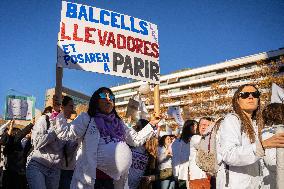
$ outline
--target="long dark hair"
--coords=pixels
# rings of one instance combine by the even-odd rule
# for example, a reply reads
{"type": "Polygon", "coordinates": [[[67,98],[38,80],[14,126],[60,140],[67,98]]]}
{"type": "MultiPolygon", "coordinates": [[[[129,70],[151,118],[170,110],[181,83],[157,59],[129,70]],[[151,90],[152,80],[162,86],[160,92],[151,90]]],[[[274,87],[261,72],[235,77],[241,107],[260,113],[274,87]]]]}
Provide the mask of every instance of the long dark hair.
{"type": "MultiPolygon", "coordinates": [[[[94,117],[97,112],[99,112],[98,104],[99,98],[100,100],[99,94],[104,91],[108,91],[109,93],[110,94],[114,96],[113,92],[109,88],[105,87],[100,87],[102,88],[97,89],[93,94],[89,102],[89,107],[87,112],[90,117],[94,117]]],[[[113,100],[114,106],[114,107],[111,113],[114,113],[117,118],[121,119],[118,115],[115,109],[115,99],[113,100]]]]}
{"type": "Polygon", "coordinates": [[[161,147],[165,146],[165,140],[167,136],[168,136],[170,135],[165,135],[161,137],[158,142],[159,146],[161,147]]]}
{"type": "Polygon", "coordinates": [[[66,106],[70,101],[74,101],[73,100],[72,98],[68,96],[64,96],[62,102],[62,106],[66,106]]]}
{"type": "Polygon", "coordinates": [[[197,125],[197,121],[193,120],[186,120],[183,126],[183,127],[180,139],[184,141],[186,143],[188,143],[190,138],[195,134],[194,127],[194,125],[197,125]]]}
{"type": "MultiPolygon", "coordinates": [[[[241,131],[247,134],[249,138],[251,143],[254,143],[255,141],[255,134],[252,123],[250,120],[250,119],[243,111],[240,106],[238,101],[239,99],[240,92],[242,91],[244,87],[249,86],[251,86],[258,90],[256,86],[252,84],[244,84],[238,88],[234,94],[232,101],[234,112],[239,116],[241,123],[241,131]]],[[[260,134],[263,127],[263,123],[262,118],[260,106],[260,98],[258,98],[258,105],[257,109],[253,112],[252,116],[252,120],[256,120],[256,123],[258,127],[258,132],[259,138],[261,141],[261,136],[260,134]]]]}

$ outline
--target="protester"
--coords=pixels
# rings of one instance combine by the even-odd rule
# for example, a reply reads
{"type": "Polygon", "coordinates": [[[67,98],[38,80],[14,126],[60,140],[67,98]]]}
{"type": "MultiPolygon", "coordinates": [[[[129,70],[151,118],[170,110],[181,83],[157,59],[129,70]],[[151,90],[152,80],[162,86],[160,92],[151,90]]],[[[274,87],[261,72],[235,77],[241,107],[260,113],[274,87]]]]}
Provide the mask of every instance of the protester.
{"type": "Polygon", "coordinates": [[[171,149],[172,142],[172,138],[170,138],[174,135],[170,132],[165,132],[161,137],[159,140],[158,155],[158,163],[159,163],[158,167],[160,171],[160,183],[161,189],[174,189],[175,187],[175,180],[173,175],[172,164],[172,147],[171,149]]]}
{"type": "Polygon", "coordinates": [[[4,165],[5,161],[5,156],[3,155],[3,151],[4,147],[1,143],[1,138],[4,133],[7,129],[7,127],[11,124],[12,120],[7,121],[5,124],[4,124],[0,126],[0,189],[2,189],[3,181],[3,170],[5,169],[4,165]]]}
{"type": "Polygon", "coordinates": [[[212,123],[213,119],[209,117],[203,117],[201,118],[200,118],[198,126],[196,135],[192,136],[190,142],[190,146],[189,165],[189,183],[190,189],[210,189],[210,177],[196,165],[196,157],[197,153],[198,145],[201,139],[201,137],[209,126],[212,123]]]}
{"type": "Polygon", "coordinates": [[[126,126],[118,115],[115,109],[115,98],[112,91],[109,88],[103,87],[93,93],[89,103],[89,108],[87,113],[82,113],[69,125],[64,125],[62,119],[58,118],[56,131],[61,139],[68,140],[81,140],[77,154],[77,160],[70,188],[75,189],[90,189],[94,187],[97,188],[120,188],[128,187],[128,171],[131,165],[131,160],[132,156],[131,151],[128,145],[137,147],[145,143],[145,141],[153,135],[155,126],[160,121],[160,117],[155,117],[138,133],[126,126]]]}
{"type": "MultiPolygon", "coordinates": [[[[67,141],[63,148],[63,158],[61,161],[61,167],[60,176],[59,189],[69,189],[70,187],[71,182],[73,174],[75,168],[76,158],[76,154],[78,143],[77,141],[67,141]]],[[[64,96],[62,101],[62,105],[61,110],[62,108],[62,113],[57,114],[57,118],[62,120],[62,121],[66,126],[68,123],[68,119],[70,119],[72,114],[74,113],[74,105],[73,100],[72,98],[68,96],[64,96]]]]}
{"type": "Polygon", "coordinates": [[[157,136],[155,137],[151,137],[151,139],[146,141],[145,146],[147,152],[149,157],[148,162],[144,175],[141,179],[140,185],[139,189],[152,189],[159,188],[160,186],[159,179],[158,160],[158,139],[157,137],[159,132],[159,128],[158,126],[158,131],[156,134],[157,136]]]}
{"type": "MultiPolygon", "coordinates": [[[[132,155],[132,162],[131,166],[129,170],[128,180],[129,186],[130,189],[137,189],[142,178],[146,170],[148,164],[149,156],[148,152],[146,150],[145,145],[146,143],[141,146],[137,147],[131,147],[132,155]]],[[[134,127],[133,125],[133,129],[137,132],[141,131],[149,122],[149,121],[144,119],[140,119],[140,121],[139,119],[134,127]]]]}
{"type": "MultiPolygon", "coordinates": [[[[265,108],[262,113],[264,123],[265,127],[262,131],[262,139],[264,140],[269,138],[275,135],[276,131],[276,127],[280,125],[284,126],[284,104],[278,103],[272,103],[265,107],[265,108]]],[[[276,170],[276,148],[272,148],[268,149],[265,149],[265,154],[264,159],[263,157],[265,163],[264,176],[263,181],[265,188],[269,188],[274,189],[272,188],[277,188],[276,183],[276,177],[277,179],[276,170]]]]}
{"type": "Polygon", "coordinates": [[[178,189],[184,189],[189,188],[188,177],[189,179],[189,163],[190,147],[189,143],[191,138],[195,133],[195,127],[196,127],[198,123],[194,120],[186,120],[184,124],[180,138],[175,140],[172,145],[173,156],[172,157],[173,173],[177,181],[178,187],[178,189]]]}
{"type": "Polygon", "coordinates": [[[3,184],[2,188],[5,189],[27,189],[26,172],[26,163],[27,155],[31,148],[30,138],[29,134],[33,126],[32,122],[22,130],[14,126],[14,119],[10,125],[8,131],[2,135],[1,139],[1,143],[5,146],[3,152],[4,156],[6,157],[5,170],[3,176],[3,184]]]}
{"type": "MultiPolygon", "coordinates": [[[[60,176],[60,163],[63,158],[63,148],[66,143],[58,139],[55,132],[53,128],[55,120],[50,118],[53,117],[60,111],[60,107],[58,101],[55,99],[53,99],[54,105],[53,109],[53,113],[47,113],[38,118],[32,130],[32,139],[33,151],[30,156],[29,155],[30,160],[27,164],[27,168],[26,173],[29,186],[30,189],[48,188],[49,189],[58,189],[60,176]]],[[[49,112],[49,110],[46,111],[49,112]]]]}
{"type": "Polygon", "coordinates": [[[219,133],[220,136],[217,147],[218,157],[222,159],[222,163],[217,174],[217,189],[228,188],[232,189],[251,188],[260,188],[262,184],[262,167],[261,158],[264,154],[264,149],[271,147],[284,147],[284,134],[280,134],[274,137],[261,141],[260,134],[263,125],[260,107],[260,93],[254,85],[246,84],[239,87],[234,94],[232,101],[234,112],[234,114],[230,113],[226,115],[220,126],[219,133]]]}

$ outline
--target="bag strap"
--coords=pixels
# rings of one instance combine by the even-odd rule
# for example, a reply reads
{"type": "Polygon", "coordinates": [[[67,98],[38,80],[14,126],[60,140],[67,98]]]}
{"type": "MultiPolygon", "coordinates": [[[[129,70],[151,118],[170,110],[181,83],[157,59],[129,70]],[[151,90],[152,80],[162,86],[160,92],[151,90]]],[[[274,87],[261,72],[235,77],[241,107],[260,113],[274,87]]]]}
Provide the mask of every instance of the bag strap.
{"type": "Polygon", "coordinates": [[[84,141],[85,136],[88,129],[91,121],[92,119],[92,118],[91,116],[86,129],[83,136],[83,140],[81,141],[84,141]]]}
{"type": "Polygon", "coordinates": [[[47,130],[50,128],[50,124],[49,117],[48,115],[45,115],[46,118],[47,130]]]}
{"type": "Polygon", "coordinates": [[[229,165],[225,164],[225,172],[226,176],[225,174],[226,178],[225,187],[228,187],[229,185],[229,165]]]}
{"type": "Polygon", "coordinates": [[[65,164],[67,168],[69,163],[68,162],[67,148],[67,144],[65,144],[63,148],[63,153],[65,160],[65,164]]]}

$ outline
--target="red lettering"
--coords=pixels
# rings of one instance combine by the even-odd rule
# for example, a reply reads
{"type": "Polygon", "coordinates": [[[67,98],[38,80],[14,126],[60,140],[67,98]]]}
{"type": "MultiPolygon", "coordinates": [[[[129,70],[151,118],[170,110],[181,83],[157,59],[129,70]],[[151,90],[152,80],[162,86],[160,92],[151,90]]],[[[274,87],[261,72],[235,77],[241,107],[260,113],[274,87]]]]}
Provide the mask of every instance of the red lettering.
{"type": "Polygon", "coordinates": [[[99,41],[101,46],[104,46],[108,32],[106,31],[104,31],[104,35],[102,37],[102,31],[100,30],[98,30],[99,41]]]}
{"type": "Polygon", "coordinates": [[[116,45],[113,32],[109,32],[107,44],[105,45],[109,46],[111,43],[113,46],[113,48],[116,48],[116,45]]]}
{"type": "Polygon", "coordinates": [[[149,49],[151,49],[147,46],[152,44],[148,41],[144,41],[144,54],[150,56],[152,55],[149,53],[149,49]]]}
{"type": "Polygon", "coordinates": [[[152,43],[151,47],[153,52],[154,52],[153,55],[154,58],[158,58],[159,56],[159,47],[157,43],[152,43]]]}
{"type": "Polygon", "coordinates": [[[65,23],[62,22],[61,27],[61,33],[60,31],[61,35],[61,38],[62,40],[66,39],[67,40],[71,40],[71,37],[65,35],[65,23]]]}
{"type": "Polygon", "coordinates": [[[127,38],[127,49],[132,52],[136,51],[135,50],[135,41],[133,37],[129,36],[127,38]],[[132,47],[131,45],[132,43],[132,47]]]}
{"type": "Polygon", "coordinates": [[[120,34],[118,34],[117,37],[117,48],[120,49],[126,49],[126,37],[124,35],[120,34]],[[122,45],[121,42],[121,38],[122,40],[122,45]]]}
{"type": "Polygon", "coordinates": [[[83,38],[78,37],[78,25],[76,24],[74,24],[74,29],[73,36],[73,40],[78,41],[83,41],[83,38]]]}
{"type": "Polygon", "coordinates": [[[135,42],[136,46],[136,53],[139,53],[143,54],[143,49],[142,51],[143,45],[143,41],[141,39],[137,38],[135,40],[136,44],[135,42]]]}
{"type": "Polygon", "coordinates": [[[85,38],[84,42],[95,44],[95,41],[94,40],[90,40],[90,39],[92,36],[91,32],[90,34],[91,31],[95,32],[97,30],[95,28],[85,27],[85,38]]]}

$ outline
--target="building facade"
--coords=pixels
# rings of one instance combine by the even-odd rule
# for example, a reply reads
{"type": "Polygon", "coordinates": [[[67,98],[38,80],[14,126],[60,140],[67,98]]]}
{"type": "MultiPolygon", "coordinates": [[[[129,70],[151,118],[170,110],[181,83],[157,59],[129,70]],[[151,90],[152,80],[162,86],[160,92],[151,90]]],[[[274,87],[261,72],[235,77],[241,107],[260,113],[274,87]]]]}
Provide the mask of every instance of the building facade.
{"type": "MultiPolygon", "coordinates": [[[[62,95],[65,96],[65,95],[69,96],[73,99],[74,103],[75,106],[83,104],[88,105],[90,98],[90,97],[80,92],[64,87],[62,87],[62,95]]],[[[50,106],[52,106],[52,98],[55,93],[55,88],[51,88],[46,91],[45,100],[45,107],[50,106]]]]}
{"type": "MultiPolygon", "coordinates": [[[[282,56],[284,56],[284,48],[276,50],[255,54],[226,61],[202,67],[178,71],[160,77],[160,89],[161,109],[165,112],[168,106],[180,106],[183,111],[183,115],[187,118],[186,114],[195,117],[208,116],[212,116],[222,115],[231,110],[231,98],[236,88],[241,85],[247,83],[256,83],[265,78],[263,75],[258,77],[256,73],[261,72],[262,67],[261,62],[275,61],[278,65],[277,76],[283,79],[284,67],[282,56]]],[[[129,99],[136,95],[139,87],[144,83],[142,81],[135,82],[117,86],[111,88],[116,97],[116,106],[118,111],[121,116],[125,116],[126,109],[129,99]]],[[[142,99],[146,102],[148,110],[153,110],[153,93],[142,97],[142,99]]],[[[262,93],[267,93],[268,89],[262,89],[262,93]]]]}

